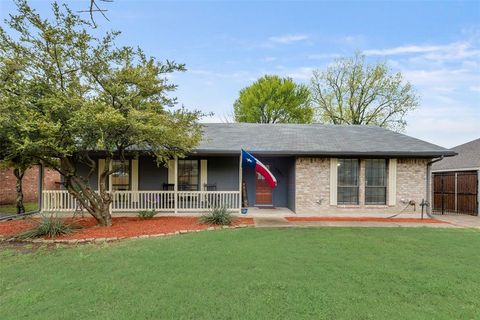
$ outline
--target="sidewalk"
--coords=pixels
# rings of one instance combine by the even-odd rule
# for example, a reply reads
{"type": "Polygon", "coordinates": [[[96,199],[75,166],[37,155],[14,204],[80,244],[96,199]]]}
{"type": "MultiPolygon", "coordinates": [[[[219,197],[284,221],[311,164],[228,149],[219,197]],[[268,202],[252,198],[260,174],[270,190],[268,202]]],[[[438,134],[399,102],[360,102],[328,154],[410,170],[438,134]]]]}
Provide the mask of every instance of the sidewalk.
{"type": "Polygon", "coordinates": [[[254,223],[256,227],[262,228],[307,227],[419,227],[442,228],[459,228],[472,227],[466,224],[453,224],[446,221],[434,219],[425,219],[425,221],[421,221],[420,219],[403,219],[399,218],[395,219],[390,219],[386,218],[379,220],[378,218],[364,219],[360,220],[356,217],[343,217],[336,219],[332,217],[310,217],[303,220],[300,217],[289,221],[288,218],[282,217],[254,217],[254,223]],[[316,219],[318,221],[311,221],[316,219]]]}

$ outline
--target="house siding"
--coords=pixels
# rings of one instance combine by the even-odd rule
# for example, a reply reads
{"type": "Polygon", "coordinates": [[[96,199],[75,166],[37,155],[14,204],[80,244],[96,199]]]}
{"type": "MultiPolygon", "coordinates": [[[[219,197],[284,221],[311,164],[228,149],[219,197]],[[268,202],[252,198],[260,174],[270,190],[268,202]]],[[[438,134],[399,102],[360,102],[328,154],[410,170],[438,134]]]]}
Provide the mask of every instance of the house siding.
{"type": "Polygon", "coordinates": [[[168,168],[163,165],[157,166],[156,160],[152,157],[139,157],[138,178],[138,184],[139,190],[150,191],[154,191],[163,190],[163,184],[168,182],[168,168]]]}
{"type": "Polygon", "coordinates": [[[396,204],[393,206],[381,205],[365,205],[365,162],[362,158],[360,162],[359,197],[359,204],[346,206],[338,205],[330,205],[330,158],[300,157],[296,159],[295,168],[295,208],[296,213],[305,214],[316,214],[347,213],[351,214],[380,212],[385,213],[398,213],[403,210],[403,212],[413,212],[413,206],[406,207],[409,200],[414,200],[417,204],[417,210],[420,210],[419,205],[422,200],[426,197],[426,188],[427,164],[430,159],[410,159],[406,158],[398,159],[397,164],[396,187],[396,204]]]}
{"type": "Polygon", "coordinates": [[[290,210],[295,211],[295,164],[295,160],[294,158],[289,161],[288,166],[287,197],[287,206],[290,210]]]}
{"type": "Polygon", "coordinates": [[[207,160],[207,178],[208,184],[216,184],[217,190],[222,191],[237,191],[239,188],[239,173],[238,169],[239,165],[239,157],[200,157],[207,160]]]}

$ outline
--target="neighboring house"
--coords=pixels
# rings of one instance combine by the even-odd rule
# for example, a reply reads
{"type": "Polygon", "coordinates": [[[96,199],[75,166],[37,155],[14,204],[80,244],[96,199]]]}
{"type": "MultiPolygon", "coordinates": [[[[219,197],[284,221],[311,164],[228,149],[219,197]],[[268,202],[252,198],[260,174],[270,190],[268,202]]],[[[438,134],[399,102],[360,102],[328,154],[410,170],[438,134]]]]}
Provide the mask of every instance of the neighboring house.
{"type": "MultiPolygon", "coordinates": [[[[345,212],[350,213],[410,211],[427,196],[427,169],[430,161],[436,157],[456,155],[453,151],[401,134],[377,127],[370,126],[277,124],[261,124],[232,123],[228,124],[205,124],[202,142],[186,159],[170,160],[168,167],[157,167],[153,158],[140,154],[132,155],[125,167],[118,161],[112,162],[118,172],[109,178],[108,185],[114,192],[113,212],[134,211],[149,209],[178,212],[208,210],[213,207],[224,206],[233,210],[239,210],[241,205],[241,180],[245,184],[248,206],[267,207],[285,207],[297,213],[313,214],[345,212]],[[278,181],[278,186],[273,190],[268,187],[262,177],[256,174],[253,169],[241,169],[239,156],[241,148],[251,153],[268,166],[278,181]]],[[[44,210],[74,210],[79,208],[73,199],[63,191],[44,191],[44,210]]],[[[100,169],[104,167],[104,155],[91,153],[96,158],[100,169]]],[[[95,189],[98,185],[98,174],[93,174],[89,181],[95,189]]],[[[88,168],[78,167],[81,172],[86,173],[88,168]]]]}
{"type": "MultiPolygon", "coordinates": [[[[0,205],[9,204],[14,204],[16,201],[16,177],[14,176],[12,167],[5,169],[0,169],[0,205]]],[[[30,202],[37,201],[38,197],[39,184],[38,180],[39,174],[39,166],[34,166],[26,171],[22,181],[23,192],[24,198],[24,202],[30,202]]],[[[60,176],[57,172],[47,169],[44,172],[44,189],[59,189],[60,176]]]]}
{"type": "Polygon", "coordinates": [[[478,215],[480,210],[479,204],[480,202],[479,188],[480,168],[480,138],[452,148],[458,155],[451,158],[446,158],[432,165],[433,181],[433,213],[457,213],[474,215],[478,215]]]}

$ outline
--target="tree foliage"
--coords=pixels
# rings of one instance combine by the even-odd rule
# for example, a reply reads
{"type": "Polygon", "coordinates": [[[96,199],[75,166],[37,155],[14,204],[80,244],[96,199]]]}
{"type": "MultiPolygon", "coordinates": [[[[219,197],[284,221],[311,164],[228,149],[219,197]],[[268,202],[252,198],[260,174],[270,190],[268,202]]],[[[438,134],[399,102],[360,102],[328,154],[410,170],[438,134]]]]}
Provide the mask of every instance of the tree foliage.
{"type": "Polygon", "coordinates": [[[315,70],[311,82],[312,99],[315,105],[319,120],[326,123],[341,124],[352,124],[375,125],[388,128],[397,131],[403,131],[406,125],[405,117],[408,112],[414,110],[418,105],[418,99],[411,84],[405,81],[400,73],[393,74],[385,63],[378,63],[368,64],[365,60],[365,56],[358,53],[352,58],[345,58],[337,59],[335,63],[324,71],[315,70]]]}
{"type": "Polygon", "coordinates": [[[300,84],[296,84],[291,78],[283,78],[273,75],[265,75],[251,85],[241,90],[238,98],[234,104],[234,117],[236,122],[273,123],[309,123],[312,121],[314,112],[310,104],[310,94],[307,86],[300,84]]]}
{"type": "Polygon", "coordinates": [[[0,71],[3,76],[0,86],[1,103],[0,108],[2,127],[12,123],[18,132],[8,134],[7,141],[23,154],[34,158],[59,172],[68,191],[73,194],[85,209],[103,225],[111,225],[109,208],[112,198],[105,185],[106,178],[113,173],[109,165],[112,158],[125,160],[125,156],[137,156],[140,151],[155,156],[159,164],[176,156],[182,157],[199,142],[201,135],[200,127],[197,121],[201,114],[196,111],[190,112],[183,108],[173,108],[177,101],[168,94],[177,88],[166,79],[173,72],[186,70],[184,66],[171,61],[159,62],[138,48],[114,46],[119,32],[111,32],[96,38],[91,31],[91,23],[82,19],[67,7],[52,3],[53,19],[44,19],[24,1],[17,1],[18,13],[12,16],[8,22],[9,30],[0,28],[0,71]],[[88,176],[80,176],[77,169],[79,162],[90,167],[89,176],[95,172],[96,162],[91,157],[91,152],[102,152],[106,157],[105,169],[100,175],[100,189],[98,194],[88,186],[88,176]]]}

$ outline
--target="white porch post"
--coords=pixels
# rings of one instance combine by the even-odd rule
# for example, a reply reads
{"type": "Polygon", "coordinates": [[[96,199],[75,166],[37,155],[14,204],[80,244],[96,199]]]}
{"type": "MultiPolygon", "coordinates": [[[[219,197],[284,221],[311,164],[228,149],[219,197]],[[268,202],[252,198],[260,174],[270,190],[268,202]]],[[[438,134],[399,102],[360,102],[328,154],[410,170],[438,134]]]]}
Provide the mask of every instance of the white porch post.
{"type": "Polygon", "coordinates": [[[178,212],[178,157],[175,156],[174,162],[175,160],[174,171],[174,213],[177,214],[178,212]]]}
{"type": "Polygon", "coordinates": [[[238,210],[240,214],[241,213],[242,205],[242,178],[243,174],[242,161],[242,153],[240,150],[239,163],[239,206],[238,210]]]}

